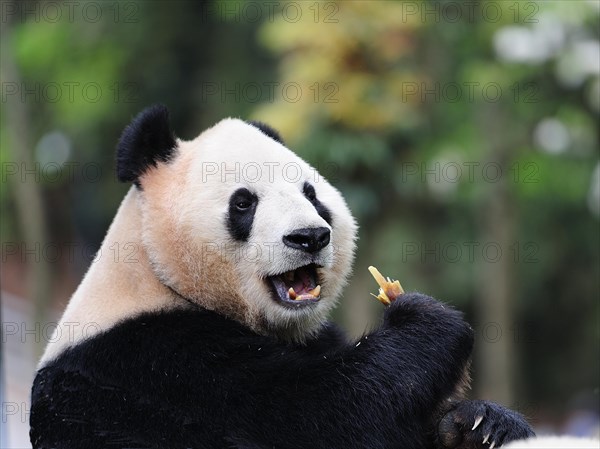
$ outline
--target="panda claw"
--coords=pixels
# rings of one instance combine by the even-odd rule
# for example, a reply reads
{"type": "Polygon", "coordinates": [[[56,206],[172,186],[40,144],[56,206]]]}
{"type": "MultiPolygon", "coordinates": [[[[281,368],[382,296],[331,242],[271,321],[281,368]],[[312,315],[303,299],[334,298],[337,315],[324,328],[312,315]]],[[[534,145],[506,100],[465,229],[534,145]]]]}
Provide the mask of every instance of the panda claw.
{"type": "Polygon", "coordinates": [[[490,433],[489,433],[485,435],[483,440],[482,443],[482,444],[486,444],[487,443],[490,436],[490,433]]]}
{"type": "MultiPolygon", "coordinates": [[[[474,424],[471,430],[473,431],[480,425],[483,420],[484,416],[482,415],[477,417],[476,418],[474,424]]],[[[484,442],[485,444],[485,441],[484,442]]]]}
{"type": "Polygon", "coordinates": [[[496,442],[494,441],[493,441],[490,446],[490,449],[493,449],[495,446],[496,442]]]}

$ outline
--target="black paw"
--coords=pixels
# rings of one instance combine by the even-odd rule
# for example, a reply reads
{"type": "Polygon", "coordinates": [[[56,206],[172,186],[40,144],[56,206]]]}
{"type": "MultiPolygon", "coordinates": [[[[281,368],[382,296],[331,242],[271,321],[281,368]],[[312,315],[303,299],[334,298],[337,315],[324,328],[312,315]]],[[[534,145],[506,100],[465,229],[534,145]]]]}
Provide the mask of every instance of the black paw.
{"type": "Polygon", "coordinates": [[[441,420],[438,429],[441,446],[450,449],[494,449],[514,440],[526,438],[535,435],[522,415],[516,412],[489,401],[465,401],[458,402],[441,420]]]}

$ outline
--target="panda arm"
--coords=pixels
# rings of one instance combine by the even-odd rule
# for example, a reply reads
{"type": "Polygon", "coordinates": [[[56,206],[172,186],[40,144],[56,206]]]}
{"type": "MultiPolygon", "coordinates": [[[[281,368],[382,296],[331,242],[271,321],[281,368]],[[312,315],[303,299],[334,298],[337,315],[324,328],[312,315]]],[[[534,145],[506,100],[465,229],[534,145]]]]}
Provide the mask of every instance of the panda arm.
{"type": "MultiPolygon", "coordinates": [[[[373,382],[381,383],[381,387],[391,384],[391,389],[400,393],[403,412],[417,412],[421,409],[428,410],[439,402],[440,397],[446,398],[452,393],[462,377],[471,355],[473,343],[473,330],[463,319],[461,313],[425,295],[417,293],[409,293],[401,296],[385,310],[383,322],[379,328],[344,347],[340,347],[336,353],[339,364],[344,367],[352,363],[355,367],[349,367],[350,371],[359,375],[359,379],[367,383],[373,382]],[[416,391],[416,401],[411,401],[410,391],[416,391]]],[[[377,388],[383,395],[387,394],[384,388],[377,388]]]]}
{"type": "Polygon", "coordinates": [[[470,356],[473,340],[472,329],[463,321],[460,313],[424,295],[412,293],[402,296],[386,310],[382,326],[353,343],[341,342],[324,351],[321,346],[308,346],[279,354],[274,351],[269,357],[255,360],[248,368],[253,372],[252,380],[243,386],[241,404],[269,404],[265,407],[238,410],[252,425],[236,430],[248,432],[248,442],[263,439],[262,443],[286,448],[285,441],[298,441],[298,447],[315,447],[315,438],[319,441],[318,447],[393,447],[413,448],[422,447],[431,442],[431,420],[433,412],[440,402],[451,395],[462,376],[470,356]]]}

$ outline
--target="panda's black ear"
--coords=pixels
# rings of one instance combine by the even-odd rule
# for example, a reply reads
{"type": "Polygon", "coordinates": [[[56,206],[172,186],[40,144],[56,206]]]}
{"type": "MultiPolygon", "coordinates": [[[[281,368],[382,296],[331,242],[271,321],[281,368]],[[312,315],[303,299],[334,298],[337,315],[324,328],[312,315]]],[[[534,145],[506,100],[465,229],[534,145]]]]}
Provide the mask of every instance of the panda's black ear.
{"type": "Polygon", "coordinates": [[[258,121],[247,121],[247,123],[257,128],[262,132],[269,137],[282,144],[285,144],[281,136],[278,131],[274,129],[270,126],[262,122],[258,121]]]}
{"type": "Polygon", "coordinates": [[[168,109],[161,103],[147,108],[136,116],[123,132],[117,146],[117,177],[122,182],[133,182],[140,188],[139,177],[151,166],[156,166],[158,162],[168,162],[176,150],[176,138],[170,126],[168,109]]]}

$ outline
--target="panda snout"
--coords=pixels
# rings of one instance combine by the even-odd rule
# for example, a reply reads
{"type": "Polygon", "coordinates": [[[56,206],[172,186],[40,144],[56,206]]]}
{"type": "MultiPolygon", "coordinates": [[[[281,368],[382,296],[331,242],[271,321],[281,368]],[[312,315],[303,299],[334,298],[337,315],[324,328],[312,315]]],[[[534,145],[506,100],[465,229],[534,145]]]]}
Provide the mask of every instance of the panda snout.
{"type": "Polygon", "coordinates": [[[330,230],[325,227],[317,227],[315,228],[303,228],[295,230],[291,233],[284,236],[282,240],[285,245],[291,248],[301,250],[308,253],[315,253],[326,247],[330,242],[330,230]]]}

